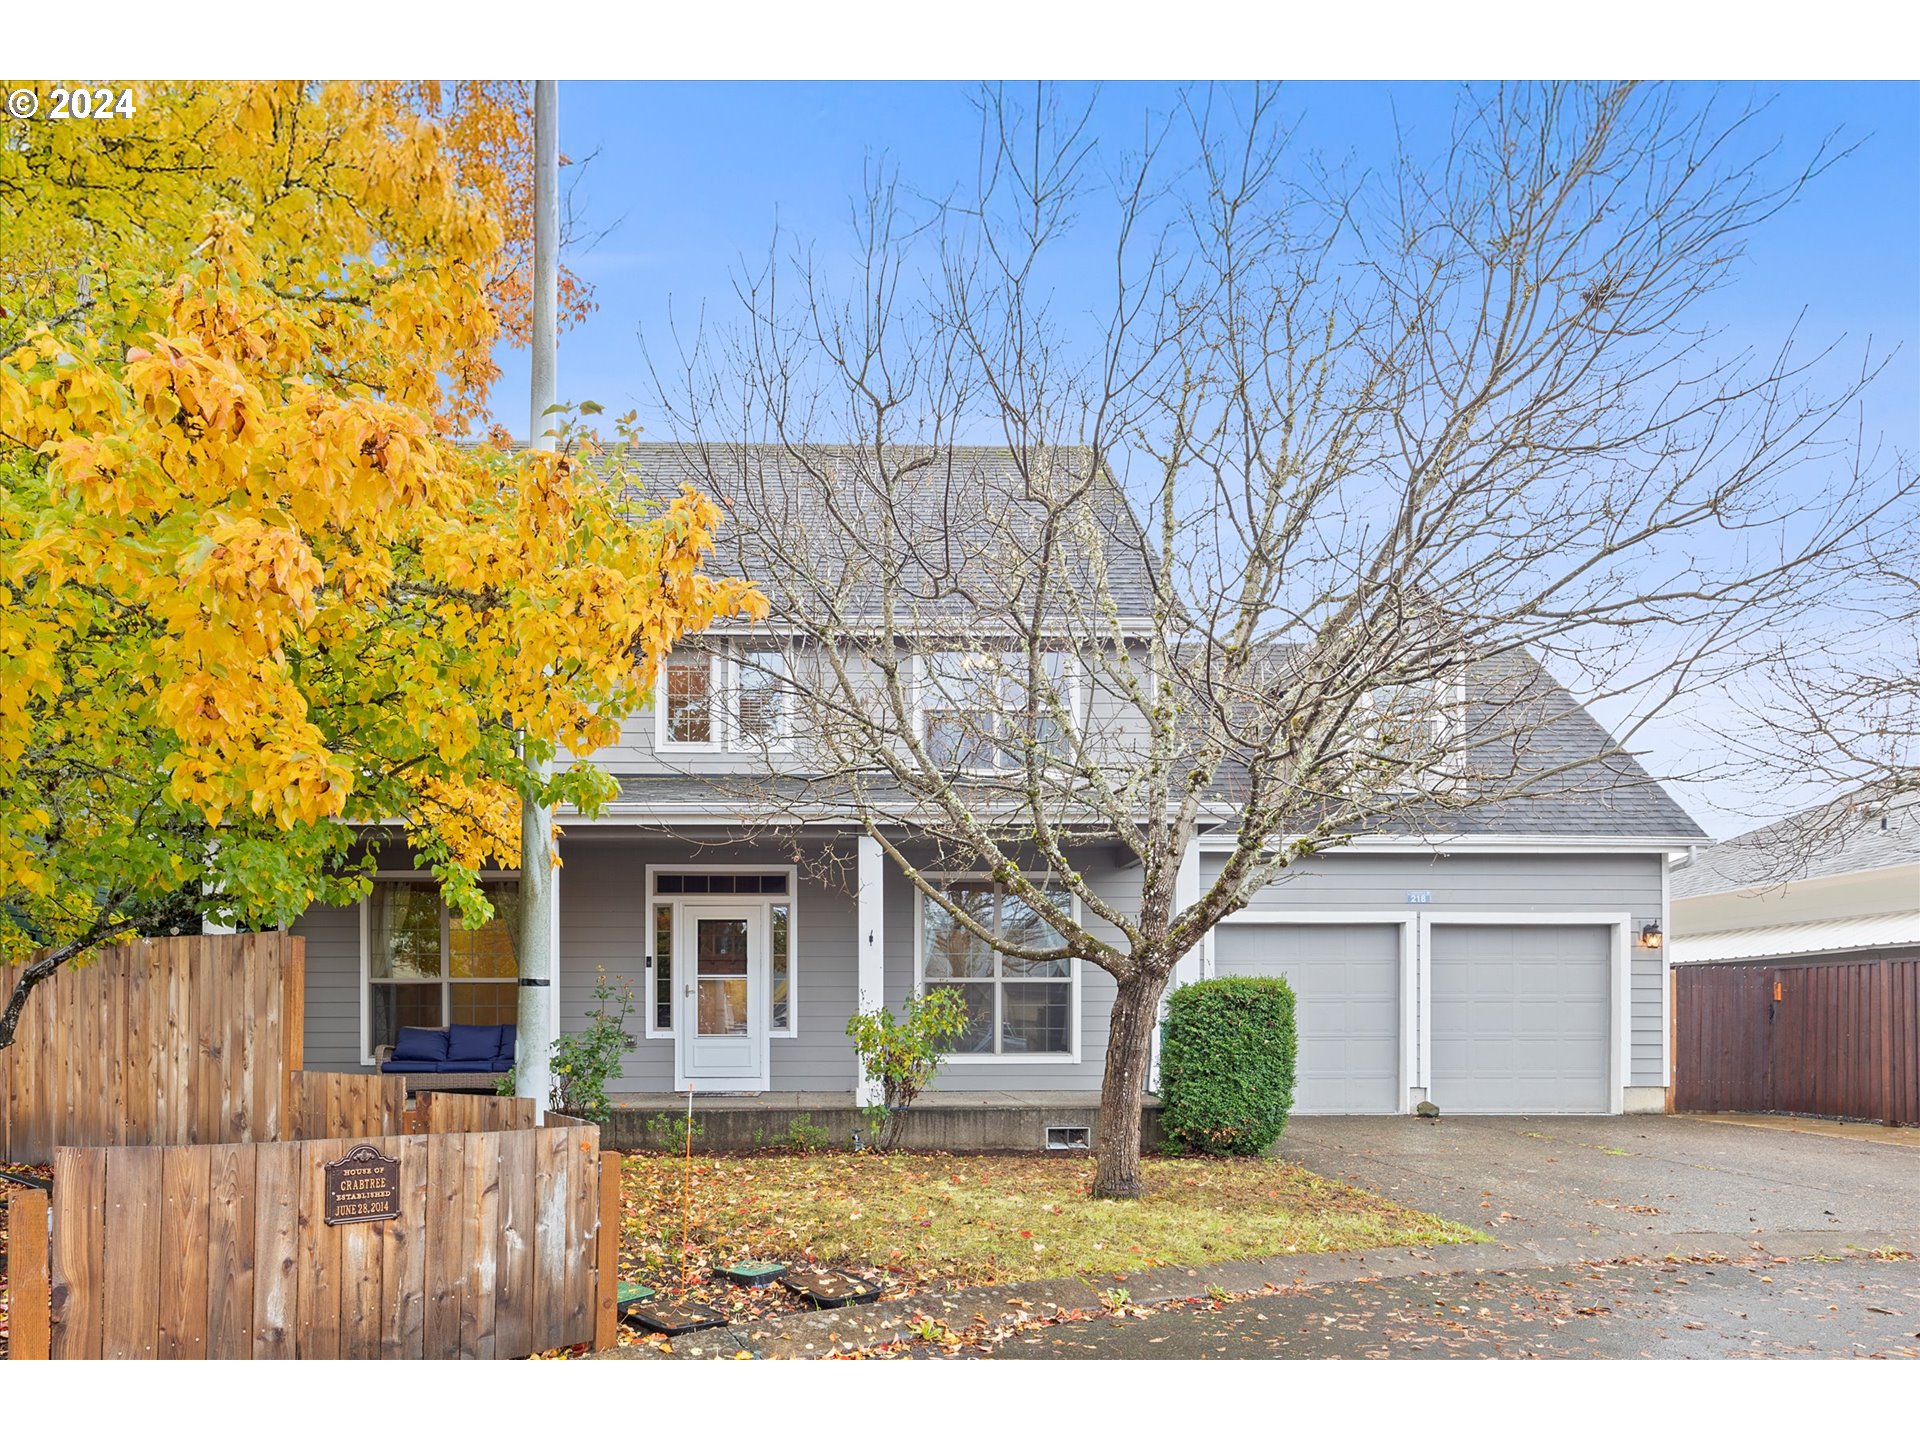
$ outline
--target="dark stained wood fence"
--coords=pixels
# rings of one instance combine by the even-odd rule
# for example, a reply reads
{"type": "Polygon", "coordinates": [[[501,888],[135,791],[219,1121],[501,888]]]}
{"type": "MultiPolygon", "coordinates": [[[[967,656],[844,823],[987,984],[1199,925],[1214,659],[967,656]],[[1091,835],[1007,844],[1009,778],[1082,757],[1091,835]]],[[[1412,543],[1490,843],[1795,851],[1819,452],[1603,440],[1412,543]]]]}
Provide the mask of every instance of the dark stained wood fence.
{"type": "MultiPolygon", "coordinates": [[[[400,1218],[331,1226],[324,1224],[324,1167],[365,1141],[355,1138],[208,1146],[62,1147],[53,1165],[50,1333],[43,1353],[55,1358],[507,1358],[580,1343],[612,1344],[615,1320],[619,1156],[601,1157],[596,1126],[558,1125],[500,1131],[386,1136],[370,1143],[400,1163],[400,1218]]],[[[38,1347],[24,1346],[16,1317],[14,1355],[30,1359],[38,1347]]]]}
{"type": "Polygon", "coordinates": [[[1892,1125],[1920,1125],[1920,959],[1866,959],[1783,964],[1721,963],[1674,966],[1674,1109],[1684,1111],[1763,1111],[1880,1121],[1892,1125]]]}
{"type": "MultiPolygon", "coordinates": [[[[238,936],[197,936],[142,940],[103,949],[84,965],[64,967],[29,996],[13,1045],[0,1050],[0,1156],[15,1163],[48,1164],[59,1145],[167,1145],[252,1142],[281,1138],[291,1075],[301,1069],[304,1010],[304,940],[270,933],[238,936]]],[[[0,996],[10,995],[19,968],[0,966],[0,996]]]]}

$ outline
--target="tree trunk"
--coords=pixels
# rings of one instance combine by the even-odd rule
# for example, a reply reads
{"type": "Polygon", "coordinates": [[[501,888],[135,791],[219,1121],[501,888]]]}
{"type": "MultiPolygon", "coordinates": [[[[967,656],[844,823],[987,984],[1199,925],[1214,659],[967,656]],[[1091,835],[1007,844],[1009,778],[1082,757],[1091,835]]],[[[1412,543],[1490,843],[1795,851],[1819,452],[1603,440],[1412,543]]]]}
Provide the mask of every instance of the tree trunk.
{"type": "Polygon", "coordinates": [[[1093,1193],[1096,1198],[1133,1199],[1143,1195],[1140,1167],[1143,1099],[1151,1062],[1153,1036],[1158,1022],[1158,1002],[1169,976],[1146,971],[1119,981],[1111,1014],[1099,1119],[1096,1170],[1093,1193]]]}

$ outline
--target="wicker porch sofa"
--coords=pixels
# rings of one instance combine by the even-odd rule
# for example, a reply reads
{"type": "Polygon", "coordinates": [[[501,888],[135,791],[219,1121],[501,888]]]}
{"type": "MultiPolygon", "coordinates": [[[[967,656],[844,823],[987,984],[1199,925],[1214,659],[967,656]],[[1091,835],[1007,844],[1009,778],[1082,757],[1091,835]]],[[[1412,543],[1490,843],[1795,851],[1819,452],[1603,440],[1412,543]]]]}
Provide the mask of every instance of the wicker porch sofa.
{"type": "Polygon", "coordinates": [[[444,1029],[400,1027],[395,1045],[377,1047],[374,1058],[380,1073],[403,1075],[409,1095],[424,1090],[493,1092],[500,1077],[514,1065],[516,1029],[512,1024],[483,1026],[455,1024],[444,1029]]]}

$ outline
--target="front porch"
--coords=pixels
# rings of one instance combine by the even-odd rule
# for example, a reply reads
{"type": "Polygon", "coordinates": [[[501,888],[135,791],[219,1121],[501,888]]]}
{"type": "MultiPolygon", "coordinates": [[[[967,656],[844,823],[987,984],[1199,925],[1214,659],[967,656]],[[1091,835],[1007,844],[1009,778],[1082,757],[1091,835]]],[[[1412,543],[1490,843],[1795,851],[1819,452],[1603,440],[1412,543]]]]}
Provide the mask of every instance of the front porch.
{"type": "MultiPolygon", "coordinates": [[[[1082,1153],[1098,1139],[1098,1091],[933,1091],[918,1099],[905,1117],[898,1143],[907,1149],[967,1153],[1030,1152],[1082,1153]]],[[[851,1090],[693,1095],[697,1152],[739,1152],[790,1145],[801,1131],[826,1131],[826,1145],[849,1149],[862,1116],[851,1090]]],[[[685,1093],[658,1092],[621,1094],[612,1115],[600,1126],[603,1146],[620,1151],[677,1149],[689,1102],[685,1093]]],[[[1151,1151],[1160,1145],[1159,1097],[1143,1096],[1143,1149],[1151,1151]]]]}

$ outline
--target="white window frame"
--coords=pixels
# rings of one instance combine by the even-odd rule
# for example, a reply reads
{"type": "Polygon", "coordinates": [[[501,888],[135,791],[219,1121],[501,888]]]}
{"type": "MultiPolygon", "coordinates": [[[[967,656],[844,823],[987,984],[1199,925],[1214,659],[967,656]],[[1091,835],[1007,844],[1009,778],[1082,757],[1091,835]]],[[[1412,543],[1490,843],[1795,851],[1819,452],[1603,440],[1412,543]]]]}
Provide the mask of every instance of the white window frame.
{"type": "Polygon", "coordinates": [[[790,652],[777,646],[736,642],[727,648],[725,663],[728,684],[723,695],[722,714],[728,748],[736,751],[755,753],[788,753],[793,749],[796,705],[790,652]],[[740,716],[744,657],[752,654],[773,654],[781,657],[782,675],[776,693],[779,700],[779,715],[776,734],[768,740],[744,736],[740,716]]]}
{"type": "MultiPolygon", "coordinates": [[[[358,902],[359,959],[358,1020],[361,1065],[375,1065],[374,1044],[371,1035],[371,985],[377,983],[371,975],[371,891],[358,902]]],[[[453,983],[446,971],[450,952],[450,908],[442,895],[440,899],[441,962],[442,972],[440,982],[444,1017],[447,998],[447,986],[453,983]]],[[[434,876],[427,871],[382,869],[375,872],[373,882],[407,882],[437,884],[434,876]]],[[[481,872],[478,878],[482,883],[519,882],[521,876],[518,870],[481,872]]],[[[551,986],[556,1012],[559,985],[551,986]]],[[[513,984],[501,979],[471,983],[513,984]]],[[[430,982],[403,982],[424,986],[430,982]]]]}
{"type": "Polygon", "coordinates": [[[686,651],[662,661],[656,676],[654,692],[654,747],[663,754],[789,753],[793,748],[796,710],[789,653],[777,644],[736,641],[707,650],[686,651]],[[742,658],[751,653],[781,654],[787,672],[780,696],[779,732],[770,742],[744,736],[740,721],[742,658]],[[669,733],[667,674],[673,660],[705,655],[709,669],[710,738],[703,741],[674,740],[669,733]]]}
{"type": "MultiPolygon", "coordinates": [[[[932,672],[936,659],[973,654],[1001,653],[1022,661],[1028,652],[1024,648],[999,651],[987,644],[969,649],[944,649],[933,652],[917,652],[913,655],[912,682],[912,723],[914,736],[923,748],[929,744],[927,722],[929,702],[937,684],[932,672]]],[[[1066,711],[1072,725],[1077,728],[1081,725],[1081,668],[1074,650],[1063,648],[1046,650],[1043,646],[1042,655],[1059,655],[1061,662],[1061,675],[1066,711]]],[[[1020,768],[1020,762],[996,743],[995,751],[1002,763],[961,767],[960,773],[983,774],[1007,774],[1020,768]]],[[[1006,684],[1013,672],[1003,667],[999,674],[999,683],[1006,684]]],[[[1003,691],[997,699],[1003,715],[1006,697],[1003,691]]]]}
{"type": "Polygon", "coordinates": [[[726,657],[721,650],[695,650],[665,657],[659,665],[655,685],[655,749],[664,753],[721,753],[725,747],[724,699],[726,674],[726,657]],[[672,740],[669,733],[667,678],[669,670],[676,660],[683,663],[694,656],[704,657],[708,665],[710,739],[703,741],[672,740]]]}
{"type": "MultiPolygon", "coordinates": [[[[736,901],[761,908],[768,944],[768,1004],[771,1012],[772,907],[784,903],[788,909],[788,1003],[786,1028],[773,1028],[769,1012],[769,1039],[798,1038],[800,984],[798,867],[790,864],[661,864],[645,865],[645,952],[643,959],[645,1026],[644,1039],[676,1041],[680,1009],[678,977],[669,998],[673,1009],[665,1028],[656,1024],[655,983],[656,910],[660,905],[672,908],[671,932],[678,941],[680,925],[680,905],[685,902],[709,904],[736,901]],[[660,874],[785,874],[788,888],[786,895],[658,895],[655,878],[660,874]]],[[[685,957],[675,955],[676,978],[685,957]]]]}
{"type": "MultiPolygon", "coordinates": [[[[1074,1064],[1081,1063],[1083,1019],[1082,1006],[1082,966],[1077,957],[1069,956],[1070,1008],[1070,1051],[1043,1053],[978,1053],[942,1052],[942,1064],[971,1065],[1074,1064]]],[[[915,953],[915,995],[926,995],[929,984],[925,969],[926,941],[926,906],[932,902],[916,888],[911,892],[916,902],[914,909],[915,953]]],[[[955,882],[996,883],[1005,891],[1006,885],[985,872],[927,872],[925,878],[942,886],[955,882]]],[[[996,972],[992,981],[996,996],[994,1046],[1000,1045],[998,991],[1006,982],[996,957],[996,972]]],[[[1081,901],[1069,888],[1067,892],[1073,924],[1081,924],[1081,901]]],[[[1056,880],[1038,872],[1021,872],[1023,877],[1042,886],[1052,884],[1068,889],[1056,880]]],[[[1043,979],[1039,983],[1060,983],[1043,979]]]]}

